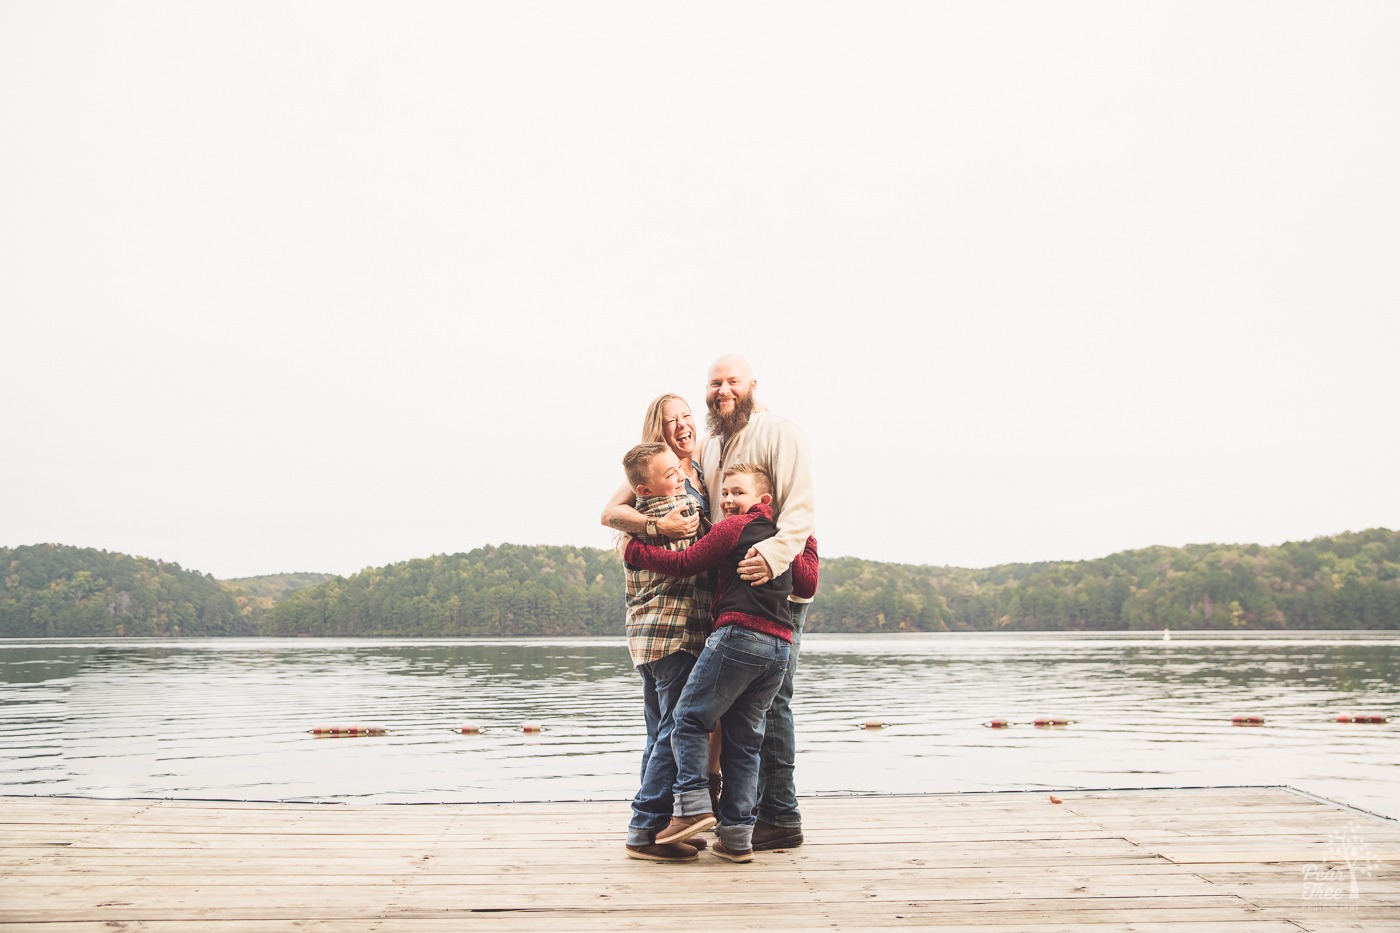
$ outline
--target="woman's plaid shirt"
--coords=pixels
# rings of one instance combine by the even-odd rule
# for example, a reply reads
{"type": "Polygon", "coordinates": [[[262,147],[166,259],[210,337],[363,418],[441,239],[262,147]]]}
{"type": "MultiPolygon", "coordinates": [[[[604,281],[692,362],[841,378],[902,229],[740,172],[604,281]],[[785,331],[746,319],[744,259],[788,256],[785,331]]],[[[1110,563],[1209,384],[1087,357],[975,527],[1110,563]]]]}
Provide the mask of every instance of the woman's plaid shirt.
{"type": "MultiPolygon", "coordinates": [[[[656,661],[680,650],[699,656],[710,630],[710,595],[708,586],[697,586],[696,577],[672,577],[624,564],[626,588],[626,629],[633,666],[656,661]]],[[[650,518],[661,518],[679,505],[688,505],[701,512],[700,503],[688,494],[679,496],[639,498],[635,505],[638,511],[650,518]]],[[[695,537],[677,540],[639,535],[638,539],[646,543],[674,550],[684,549],[695,542],[695,537]]]]}

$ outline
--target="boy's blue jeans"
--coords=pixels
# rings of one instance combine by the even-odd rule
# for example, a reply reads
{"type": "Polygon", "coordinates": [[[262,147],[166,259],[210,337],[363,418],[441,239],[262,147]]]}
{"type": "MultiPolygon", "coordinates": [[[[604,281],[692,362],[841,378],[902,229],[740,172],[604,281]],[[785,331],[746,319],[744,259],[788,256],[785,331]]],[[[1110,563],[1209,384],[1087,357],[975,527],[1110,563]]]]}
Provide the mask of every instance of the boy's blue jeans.
{"type": "Polygon", "coordinates": [[[797,669],[801,636],[811,603],[790,603],[789,607],[793,629],[793,640],[788,666],[783,683],[776,694],[768,712],[762,751],[758,793],[757,818],[765,823],[790,828],[800,828],[802,821],[796,795],[795,778],[795,727],[791,704],[794,692],[794,677],[797,669]]]}
{"type": "Polygon", "coordinates": [[[686,817],[711,811],[708,777],[709,736],[717,720],[723,724],[721,767],[724,779],[719,811],[718,837],[728,850],[741,851],[751,848],[760,758],[768,709],[787,673],[790,648],[786,641],[734,625],[726,625],[710,635],[675,708],[672,738],[677,770],[675,813],[686,817]]]}
{"type": "Polygon", "coordinates": [[[629,827],[626,845],[638,846],[653,844],[656,833],[668,824],[673,811],[674,800],[673,789],[676,779],[676,764],[672,746],[675,708],[696,660],[695,656],[682,651],[639,666],[638,670],[643,680],[647,739],[642,758],[641,783],[632,805],[633,815],[629,827]]]}

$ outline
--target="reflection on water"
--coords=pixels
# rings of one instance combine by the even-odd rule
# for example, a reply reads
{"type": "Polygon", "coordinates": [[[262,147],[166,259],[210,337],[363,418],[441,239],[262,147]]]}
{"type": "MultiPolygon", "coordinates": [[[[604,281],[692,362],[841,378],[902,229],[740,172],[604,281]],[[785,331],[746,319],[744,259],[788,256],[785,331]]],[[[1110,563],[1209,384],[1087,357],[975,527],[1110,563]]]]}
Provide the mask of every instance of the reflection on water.
{"type": "MultiPolygon", "coordinates": [[[[397,802],[627,798],[634,791],[641,744],[640,686],[621,639],[452,642],[272,639],[258,640],[0,641],[0,793],[397,802]],[[387,737],[317,740],[306,732],[315,725],[386,725],[387,737]],[[481,735],[461,736],[453,728],[470,720],[487,726],[481,735]],[[523,721],[542,721],[544,734],[522,734],[523,721]]],[[[963,791],[1005,789],[1284,784],[1400,819],[1400,793],[1393,776],[1399,724],[1341,725],[1338,712],[1399,714],[1400,636],[1395,633],[1180,634],[1171,643],[1124,633],[1090,635],[1038,634],[807,636],[798,681],[799,783],[802,793],[963,791]],[[1039,729],[1028,723],[1044,716],[1070,719],[1068,727],[1039,729]],[[1265,716],[1263,727],[1234,727],[1232,716],[1265,716]],[[888,722],[882,731],[858,728],[868,718],[888,722]],[[986,728],[993,717],[1011,721],[1010,729],[986,728]]]]}

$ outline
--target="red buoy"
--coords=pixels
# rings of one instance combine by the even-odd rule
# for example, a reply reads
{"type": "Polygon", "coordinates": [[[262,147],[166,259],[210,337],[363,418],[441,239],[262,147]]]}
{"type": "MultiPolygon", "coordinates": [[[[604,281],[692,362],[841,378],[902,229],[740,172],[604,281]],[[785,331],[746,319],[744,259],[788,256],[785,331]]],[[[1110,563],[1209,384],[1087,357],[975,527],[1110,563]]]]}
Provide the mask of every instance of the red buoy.
{"type": "Polygon", "coordinates": [[[984,724],[988,727],[993,728],[1005,728],[1009,727],[1010,723],[1003,719],[994,719],[984,724]]]}
{"type": "Polygon", "coordinates": [[[861,727],[868,730],[877,730],[882,729],[889,725],[889,724],[881,720],[875,719],[869,719],[863,723],[861,727]]]}
{"type": "Polygon", "coordinates": [[[1377,714],[1339,714],[1335,720],[1339,723],[1383,724],[1388,721],[1386,716],[1377,714]]]}
{"type": "Polygon", "coordinates": [[[384,735],[389,732],[386,728],[379,726],[369,726],[353,725],[351,726],[329,726],[317,727],[310,730],[312,734],[322,737],[352,737],[378,735],[384,735]]]}
{"type": "Polygon", "coordinates": [[[541,724],[537,722],[524,722],[521,727],[523,733],[538,733],[543,731],[543,728],[541,724]]]}
{"type": "Polygon", "coordinates": [[[1262,716],[1252,715],[1237,715],[1232,718],[1233,725],[1262,725],[1265,721],[1262,716]]]}
{"type": "Polygon", "coordinates": [[[1057,718],[1039,718],[1034,721],[1034,725],[1039,727],[1054,726],[1066,726],[1070,724],[1070,720],[1057,718]]]}
{"type": "Polygon", "coordinates": [[[481,724],[473,722],[468,722],[459,727],[458,732],[463,735],[480,734],[482,730],[481,724]]]}

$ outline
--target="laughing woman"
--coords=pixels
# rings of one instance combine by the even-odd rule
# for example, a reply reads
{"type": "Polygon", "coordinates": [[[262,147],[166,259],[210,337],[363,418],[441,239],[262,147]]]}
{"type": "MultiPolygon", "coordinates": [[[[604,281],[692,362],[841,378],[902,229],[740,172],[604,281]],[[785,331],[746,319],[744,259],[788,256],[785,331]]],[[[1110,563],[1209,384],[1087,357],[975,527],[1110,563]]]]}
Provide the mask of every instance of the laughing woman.
{"type": "MultiPolygon", "coordinates": [[[[664,442],[676,456],[686,477],[686,492],[701,503],[700,515],[684,516],[679,508],[656,521],[657,530],[665,537],[674,540],[695,536],[700,530],[701,517],[710,514],[704,477],[697,458],[699,438],[688,403],[677,394],[664,394],[649,404],[643,425],[642,442],[664,442]]],[[[609,501],[602,516],[603,525],[617,530],[637,534],[646,534],[649,520],[633,507],[636,492],[625,483],[609,501]]]]}

